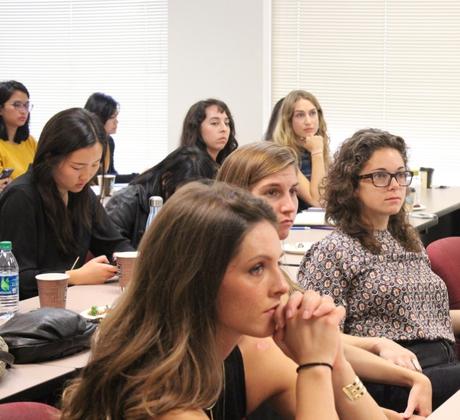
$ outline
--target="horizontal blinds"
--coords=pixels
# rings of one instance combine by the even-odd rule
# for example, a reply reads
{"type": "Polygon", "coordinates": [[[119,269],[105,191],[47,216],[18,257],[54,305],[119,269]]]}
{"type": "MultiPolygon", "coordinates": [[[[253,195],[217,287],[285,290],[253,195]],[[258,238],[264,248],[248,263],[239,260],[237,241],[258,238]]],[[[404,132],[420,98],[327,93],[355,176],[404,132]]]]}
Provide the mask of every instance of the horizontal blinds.
{"type": "Polygon", "coordinates": [[[31,133],[38,138],[43,126],[50,117],[60,110],[76,106],[83,106],[92,92],[104,92],[114,97],[120,104],[119,125],[115,140],[115,165],[119,173],[141,171],[159,161],[167,152],[167,0],[59,0],[11,1],[1,0],[0,5],[0,15],[2,19],[2,34],[0,38],[0,50],[2,54],[1,80],[15,79],[24,83],[29,90],[34,107],[31,118],[31,133]]]}
{"type": "Polygon", "coordinates": [[[457,162],[460,157],[460,127],[459,108],[460,86],[458,82],[460,71],[460,56],[458,47],[460,39],[460,3],[454,0],[440,0],[436,2],[421,0],[376,0],[371,2],[364,0],[328,0],[321,2],[272,0],[272,103],[293,89],[300,88],[313,92],[322,104],[328,124],[333,150],[356,130],[365,127],[378,127],[403,136],[410,146],[411,166],[431,166],[435,168],[434,184],[460,185],[460,175],[457,162]]]}

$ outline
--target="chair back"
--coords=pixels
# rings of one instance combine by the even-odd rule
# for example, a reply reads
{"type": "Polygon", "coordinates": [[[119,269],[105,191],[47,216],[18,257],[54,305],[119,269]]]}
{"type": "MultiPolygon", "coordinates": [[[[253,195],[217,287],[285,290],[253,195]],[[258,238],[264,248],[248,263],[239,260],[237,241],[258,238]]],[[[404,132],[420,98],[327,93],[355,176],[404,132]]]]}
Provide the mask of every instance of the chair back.
{"type": "MultiPolygon", "coordinates": [[[[432,269],[435,273],[443,279],[447,287],[449,298],[449,305],[450,309],[460,309],[460,237],[447,237],[435,241],[429,244],[426,249],[431,263],[432,269]]],[[[456,335],[456,346],[457,356],[460,361],[460,336],[456,335]]]]}
{"type": "Polygon", "coordinates": [[[449,297],[449,303],[450,309],[460,309],[460,237],[447,237],[435,241],[429,244],[427,248],[427,252],[432,266],[432,270],[443,279],[447,286],[449,297]]]}
{"type": "Polygon", "coordinates": [[[14,402],[8,403],[0,404],[0,420],[56,420],[60,419],[61,413],[57,408],[42,403],[34,402],[14,402]]]}

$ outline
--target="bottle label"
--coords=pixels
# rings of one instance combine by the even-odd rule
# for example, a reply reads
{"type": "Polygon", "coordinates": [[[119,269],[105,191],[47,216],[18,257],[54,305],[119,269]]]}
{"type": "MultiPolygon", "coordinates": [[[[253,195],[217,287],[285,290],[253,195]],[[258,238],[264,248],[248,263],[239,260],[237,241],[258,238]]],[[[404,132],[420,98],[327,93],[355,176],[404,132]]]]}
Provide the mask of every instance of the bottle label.
{"type": "Polygon", "coordinates": [[[16,274],[14,275],[0,276],[0,296],[3,295],[13,295],[18,293],[18,275],[16,274]]]}

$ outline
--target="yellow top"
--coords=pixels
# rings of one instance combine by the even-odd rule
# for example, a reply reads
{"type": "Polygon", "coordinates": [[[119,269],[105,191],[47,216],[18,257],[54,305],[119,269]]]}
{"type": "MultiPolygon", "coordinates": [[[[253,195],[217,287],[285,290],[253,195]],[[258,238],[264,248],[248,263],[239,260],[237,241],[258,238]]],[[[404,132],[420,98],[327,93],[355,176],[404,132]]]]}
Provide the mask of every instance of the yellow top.
{"type": "Polygon", "coordinates": [[[36,140],[30,135],[29,138],[19,144],[0,139],[0,171],[6,168],[14,168],[14,171],[10,177],[14,179],[26,172],[29,166],[32,162],[34,158],[37,146],[36,140]]]}

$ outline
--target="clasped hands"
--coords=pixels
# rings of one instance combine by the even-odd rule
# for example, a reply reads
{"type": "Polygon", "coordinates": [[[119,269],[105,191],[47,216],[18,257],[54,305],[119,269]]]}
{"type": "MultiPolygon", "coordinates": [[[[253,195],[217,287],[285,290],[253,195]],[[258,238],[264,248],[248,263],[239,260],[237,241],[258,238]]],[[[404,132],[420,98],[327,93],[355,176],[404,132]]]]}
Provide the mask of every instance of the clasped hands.
{"type": "Polygon", "coordinates": [[[339,325],[345,314],[344,308],[335,306],[332,299],[328,296],[320,296],[316,291],[308,290],[303,294],[299,292],[293,293],[284,304],[280,304],[275,311],[274,318],[275,325],[274,340],[284,353],[298,364],[317,362],[322,362],[334,365],[344,358],[342,349],[339,325]]]}

